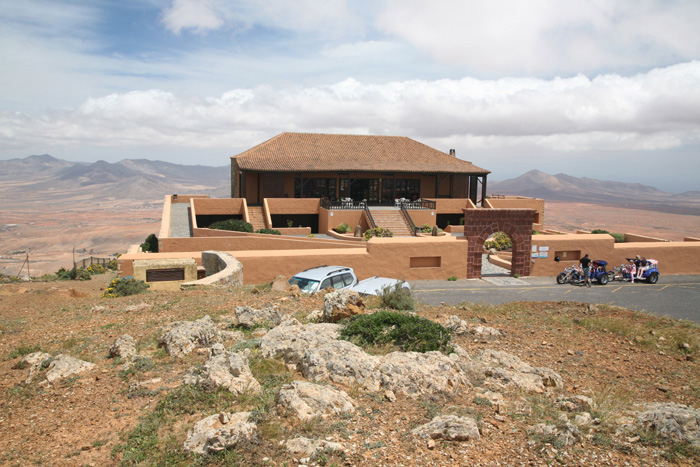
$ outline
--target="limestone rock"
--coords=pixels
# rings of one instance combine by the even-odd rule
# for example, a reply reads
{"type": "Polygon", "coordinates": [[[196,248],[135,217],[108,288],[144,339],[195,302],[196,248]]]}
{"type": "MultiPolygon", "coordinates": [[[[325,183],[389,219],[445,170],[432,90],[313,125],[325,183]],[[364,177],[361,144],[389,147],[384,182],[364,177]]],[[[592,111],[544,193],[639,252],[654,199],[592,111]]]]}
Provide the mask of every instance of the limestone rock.
{"type": "Polygon", "coordinates": [[[479,364],[485,366],[484,374],[489,377],[504,384],[510,384],[526,391],[535,392],[539,393],[544,392],[546,387],[560,388],[564,385],[561,376],[549,368],[543,367],[533,367],[511,354],[502,351],[486,350],[478,357],[479,364]]]}
{"type": "Polygon", "coordinates": [[[197,345],[208,347],[217,339],[217,327],[210,317],[207,315],[200,319],[195,321],[184,321],[174,322],[162,328],[163,334],[159,339],[159,345],[165,347],[169,355],[180,359],[193,351],[197,345]]]}
{"type": "Polygon", "coordinates": [[[310,322],[314,323],[317,322],[321,322],[323,318],[323,311],[321,310],[313,310],[307,315],[306,319],[310,322]]]}
{"type": "Polygon", "coordinates": [[[437,351],[423,353],[413,352],[393,352],[381,357],[378,369],[382,388],[388,389],[410,398],[418,398],[425,395],[452,393],[456,391],[460,391],[469,386],[468,380],[457,364],[447,356],[437,351]]]}
{"type": "Polygon", "coordinates": [[[28,367],[29,367],[29,374],[24,383],[30,383],[32,379],[37,372],[41,370],[44,363],[50,361],[52,358],[51,354],[44,352],[34,352],[24,356],[14,367],[22,369],[28,367]]]}
{"type": "Polygon", "coordinates": [[[365,312],[365,305],[357,292],[349,289],[340,289],[327,294],[324,297],[323,322],[336,323],[341,320],[365,312]]]}
{"type": "Polygon", "coordinates": [[[240,331],[219,330],[218,334],[221,340],[228,341],[237,341],[245,339],[245,335],[240,331]]]}
{"type": "Polygon", "coordinates": [[[51,382],[90,370],[92,370],[95,366],[94,364],[68,356],[69,355],[59,354],[49,364],[46,376],[47,381],[51,382]]]}
{"type": "Polygon", "coordinates": [[[559,407],[562,410],[569,412],[589,412],[595,408],[595,405],[592,399],[586,396],[576,395],[575,396],[565,397],[557,399],[555,402],[559,407]]]}
{"type": "Polygon", "coordinates": [[[251,328],[253,327],[260,326],[274,327],[279,325],[282,320],[282,316],[275,307],[268,307],[260,310],[245,306],[240,306],[235,309],[235,315],[240,326],[251,328]]]}
{"type": "Polygon", "coordinates": [[[235,448],[239,443],[253,440],[257,435],[257,426],[253,423],[247,421],[251,412],[239,412],[234,414],[226,413],[214,414],[196,423],[190,431],[184,444],[184,449],[201,455],[219,452],[231,448],[235,448]]]}
{"type": "Polygon", "coordinates": [[[448,329],[457,335],[462,335],[468,333],[468,323],[464,320],[455,315],[450,315],[443,326],[448,329]]]}
{"type": "Polygon", "coordinates": [[[593,421],[591,414],[588,412],[584,412],[577,414],[574,418],[574,425],[579,426],[577,427],[582,427],[590,425],[593,421]]]}
{"type": "Polygon", "coordinates": [[[322,385],[301,381],[296,381],[281,387],[279,394],[279,405],[295,412],[300,419],[305,420],[317,417],[321,417],[325,418],[330,415],[337,415],[345,412],[350,413],[354,412],[354,401],[344,391],[336,389],[327,385],[322,385]]]}
{"type": "Polygon", "coordinates": [[[109,354],[111,358],[119,357],[126,360],[131,358],[132,356],[136,355],[136,340],[131,336],[126,334],[119,337],[112,346],[109,350],[109,354]]]}
{"type": "Polygon", "coordinates": [[[238,394],[245,392],[256,393],[261,390],[261,386],[253,376],[248,365],[248,360],[244,355],[237,353],[226,351],[222,344],[216,344],[211,348],[211,353],[201,370],[191,370],[189,374],[185,376],[185,384],[195,384],[204,381],[209,381],[218,386],[223,386],[233,393],[238,394]]]}
{"type": "Polygon", "coordinates": [[[294,455],[300,457],[313,457],[317,452],[330,450],[339,451],[343,451],[344,447],[339,443],[319,439],[314,440],[304,437],[300,437],[288,440],[285,440],[284,444],[288,451],[294,455]]]}
{"type": "Polygon", "coordinates": [[[436,417],[426,424],[419,426],[410,432],[415,435],[422,438],[439,439],[444,439],[450,441],[461,441],[478,440],[480,437],[479,430],[476,421],[469,417],[462,417],[451,415],[442,415],[436,417]]]}
{"type": "Polygon", "coordinates": [[[649,405],[648,410],[639,414],[636,422],[638,427],[646,431],[652,431],[662,438],[675,440],[686,441],[700,447],[700,411],[688,406],[672,403],[658,403],[649,405]]]}
{"type": "Polygon", "coordinates": [[[284,275],[278,275],[271,283],[271,288],[273,291],[284,292],[288,291],[291,288],[287,279],[284,275]]]}
{"type": "Polygon", "coordinates": [[[297,298],[301,297],[302,293],[298,285],[291,285],[288,292],[291,297],[297,298]]]}
{"type": "Polygon", "coordinates": [[[528,433],[541,436],[550,436],[555,438],[556,442],[563,446],[567,446],[575,443],[580,437],[580,432],[577,426],[571,424],[566,422],[564,426],[560,427],[553,425],[541,423],[527,428],[528,433]]]}
{"type": "Polygon", "coordinates": [[[474,327],[469,328],[469,333],[475,336],[479,337],[483,337],[492,338],[501,337],[504,335],[503,331],[490,327],[478,325],[474,327]]]}

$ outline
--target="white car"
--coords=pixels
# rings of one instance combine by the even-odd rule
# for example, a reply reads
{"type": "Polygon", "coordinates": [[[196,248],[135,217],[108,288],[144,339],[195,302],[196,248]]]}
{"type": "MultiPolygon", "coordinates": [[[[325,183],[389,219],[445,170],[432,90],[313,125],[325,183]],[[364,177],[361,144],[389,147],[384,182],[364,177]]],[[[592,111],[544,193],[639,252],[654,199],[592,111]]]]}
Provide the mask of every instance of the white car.
{"type": "Polygon", "coordinates": [[[311,268],[296,274],[288,281],[290,285],[297,285],[302,292],[311,294],[329,287],[337,289],[351,289],[356,291],[362,295],[379,295],[384,287],[393,287],[397,284],[404,288],[410,289],[410,285],[404,281],[376,276],[359,282],[356,275],[352,268],[340,266],[326,266],[322,266],[311,268]]]}

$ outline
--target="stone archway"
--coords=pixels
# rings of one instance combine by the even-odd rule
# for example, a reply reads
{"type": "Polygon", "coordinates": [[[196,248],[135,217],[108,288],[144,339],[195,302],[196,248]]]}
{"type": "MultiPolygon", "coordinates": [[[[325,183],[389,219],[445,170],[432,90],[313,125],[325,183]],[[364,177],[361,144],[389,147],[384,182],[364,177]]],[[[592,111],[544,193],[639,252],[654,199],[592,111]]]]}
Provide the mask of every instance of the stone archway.
{"type": "Polygon", "coordinates": [[[465,222],[464,229],[464,235],[468,242],[467,278],[481,278],[481,273],[483,245],[487,238],[496,232],[503,231],[511,238],[513,249],[511,275],[529,276],[531,267],[532,228],[535,210],[527,209],[478,209],[464,209],[465,222]]]}

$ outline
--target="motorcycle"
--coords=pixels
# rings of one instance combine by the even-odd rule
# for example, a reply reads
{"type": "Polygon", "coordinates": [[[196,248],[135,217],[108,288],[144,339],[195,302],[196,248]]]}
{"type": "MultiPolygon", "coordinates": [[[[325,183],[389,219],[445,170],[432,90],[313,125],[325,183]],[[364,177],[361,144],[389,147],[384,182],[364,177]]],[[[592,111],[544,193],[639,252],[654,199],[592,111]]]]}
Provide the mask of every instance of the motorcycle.
{"type": "MultiPolygon", "coordinates": [[[[558,275],[556,279],[558,284],[571,283],[579,284],[585,282],[581,272],[577,266],[571,266],[564,269],[564,271],[558,275]]],[[[596,280],[600,285],[606,285],[609,280],[609,276],[606,270],[607,262],[600,260],[596,260],[592,262],[592,267],[590,273],[590,280],[592,281],[596,280]]]]}
{"type": "Polygon", "coordinates": [[[657,283],[659,278],[658,261],[651,259],[647,260],[647,266],[642,272],[640,276],[634,264],[634,260],[629,258],[625,258],[632,263],[622,271],[622,280],[629,281],[640,281],[644,280],[651,284],[657,283]]]}

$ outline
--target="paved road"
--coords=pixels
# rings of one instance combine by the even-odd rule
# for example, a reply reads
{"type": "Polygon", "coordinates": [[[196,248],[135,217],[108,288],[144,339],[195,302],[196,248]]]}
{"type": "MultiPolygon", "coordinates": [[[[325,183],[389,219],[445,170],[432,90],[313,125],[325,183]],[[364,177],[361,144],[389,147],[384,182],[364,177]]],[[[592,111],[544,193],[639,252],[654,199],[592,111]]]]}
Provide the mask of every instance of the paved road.
{"type": "Polygon", "coordinates": [[[689,320],[700,323],[700,275],[662,275],[657,284],[618,282],[611,282],[604,286],[594,284],[591,288],[568,284],[558,285],[554,278],[530,277],[518,279],[494,276],[470,280],[460,280],[453,282],[439,280],[427,281],[410,281],[415,298],[425,303],[436,305],[442,302],[452,305],[464,302],[498,304],[514,301],[559,301],[563,300],[615,305],[663,316],[689,320]]]}

